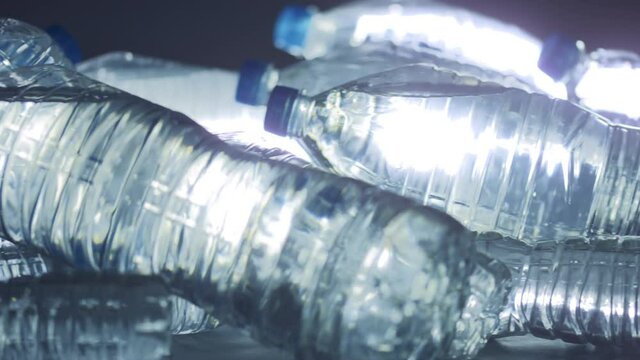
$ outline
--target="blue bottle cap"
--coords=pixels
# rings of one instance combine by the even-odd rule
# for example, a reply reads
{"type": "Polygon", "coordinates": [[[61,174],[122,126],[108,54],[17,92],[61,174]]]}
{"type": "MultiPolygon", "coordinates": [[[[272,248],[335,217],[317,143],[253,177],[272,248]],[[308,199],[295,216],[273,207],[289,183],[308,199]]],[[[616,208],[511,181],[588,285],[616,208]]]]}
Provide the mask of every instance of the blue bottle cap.
{"type": "Polygon", "coordinates": [[[45,30],[50,37],[55,41],[62,50],[68,59],[74,64],[79,63],[83,58],[81,50],[78,44],[72,35],[63,27],[59,25],[52,25],[45,29],[45,30]]]}
{"type": "Polygon", "coordinates": [[[266,85],[264,79],[265,75],[269,69],[270,65],[269,63],[257,60],[247,60],[242,66],[240,72],[236,92],[236,101],[246,104],[253,105],[264,105],[265,103],[270,89],[266,89],[266,85]]]}
{"type": "Polygon", "coordinates": [[[278,17],[275,23],[273,36],[274,46],[277,48],[296,55],[304,46],[312,16],[315,12],[313,7],[296,5],[290,5],[283,8],[278,17]]]}
{"type": "Polygon", "coordinates": [[[264,129],[269,132],[281,136],[286,136],[291,115],[295,105],[296,100],[300,94],[300,90],[282,86],[277,86],[271,93],[268,103],[264,123],[264,129]]]}
{"type": "Polygon", "coordinates": [[[538,67],[555,81],[561,80],[567,73],[579,63],[582,55],[582,51],[578,46],[576,40],[561,34],[554,34],[547,38],[543,43],[542,50],[538,62],[538,67]]]}

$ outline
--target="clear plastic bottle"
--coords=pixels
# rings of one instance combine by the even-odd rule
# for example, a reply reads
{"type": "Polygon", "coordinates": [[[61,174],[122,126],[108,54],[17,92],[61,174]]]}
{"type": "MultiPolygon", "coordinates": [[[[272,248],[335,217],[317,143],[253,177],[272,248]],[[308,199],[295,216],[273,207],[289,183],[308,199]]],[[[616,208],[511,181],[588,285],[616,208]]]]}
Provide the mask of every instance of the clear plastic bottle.
{"type": "Polygon", "coordinates": [[[51,276],[34,281],[23,278],[14,279],[6,283],[0,283],[0,330],[2,337],[0,344],[0,358],[5,359],[62,359],[66,360],[85,359],[165,359],[170,353],[171,338],[169,331],[169,302],[166,288],[160,280],[140,277],[102,277],[76,276],[51,276]]]}
{"type": "Polygon", "coordinates": [[[276,88],[271,96],[264,127],[273,133],[298,138],[316,162],[341,175],[353,177],[444,210],[475,231],[494,231],[530,242],[561,239],[588,234],[635,234],[639,231],[637,217],[640,198],[636,190],[639,175],[636,155],[639,151],[640,133],[637,128],[613,125],[606,119],[568,102],[512,89],[474,83],[454,74],[442,75],[442,82],[423,83],[421,72],[432,72],[431,68],[421,65],[412,65],[358,80],[311,98],[289,88],[276,88]]]}
{"type": "Polygon", "coordinates": [[[1,232],[11,240],[35,245],[79,268],[163,275],[179,293],[210,310],[225,323],[249,328],[261,342],[292,349],[302,358],[366,359],[425,358],[437,357],[447,350],[468,293],[468,274],[474,270],[472,233],[445,214],[355,181],[272,161],[235,150],[187,118],[58,67],[22,68],[1,79],[0,124],[3,183],[0,188],[1,232]]]}
{"type": "Polygon", "coordinates": [[[58,46],[46,33],[39,29],[26,23],[14,19],[6,18],[0,18],[0,71],[13,69],[24,66],[45,65],[58,65],[66,67],[71,67],[72,65],[58,46]]]}
{"type": "MultiPolygon", "coordinates": [[[[62,274],[70,274],[74,271],[70,267],[54,260],[30,247],[26,246],[19,246],[8,241],[0,239],[0,282],[6,282],[13,279],[24,278],[37,278],[51,273],[54,276],[62,274]]],[[[178,296],[170,296],[170,315],[169,331],[173,334],[184,334],[193,333],[211,330],[218,325],[218,321],[214,318],[208,315],[204,310],[188,301],[178,296]]]]}
{"type": "Polygon", "coordinates": [[[419,51],[423,49],[438,49],[448,58],[493,70],[500,74],[517,76],[528,83],[556,97],[566,96],[563,87],[552,80],[536,67],[541,48],[541,41],[516,27],[458,7],[434,1],[394,1],[373,0],[352,2],[320,13],[314,7],[290,6],[284,8],[276,21],[273,38],[275,46],[294,55],[310,59],[341,51],[345,48],[356,47],[368,42],[378,43],[391,41],[395,44],[419,51]]]}
{"type": "Polygon", "coordinates": [[[604,237],[588,239],[570,239],[559,243],[547,242],[531,246],[509,238],[495,238],[488,233],[477,241],[478,250],[504,262],[512,270],[513,286],[508,303],[501,315],[501,328],[496,335],[505,336],[528,332],[540,337],[552,339],[559,338],[570,343],[590,343],[598,345],[613,345],[635,351],[640,350],[639,320],[638,311],[640,279],[638,272],[640,268],[640,237],[604,237]]]}
{"type": "Polygon", "coordinates": [[[532,87],[513,77],[503,75],[471,65],[467,65],[443,58],[437,51],[426,51],[417,52],[398,47],[391,44],[366,44],[354,49],[350,49],[311,60],[299,62],[281,70],[277,70],[273,65],[259,61],[247,61],[241,69],[236,94],[236,101],[253,105],[265,105],[271,92],[276,85],[304,89],[306,95],[312,96],[337,86],[362,77],[398,67],[416,63],[425,63],[464,75],[472,76],[486,82],[494,82],[503,86],[519,88],[530,92],[537,91],[532,87]]]}
{"type": "Polygon", "coordinates": [[[561,35],[553,35],[545,41],[539,61],[540,68],[553,78],[566,84],[571,99],[605,115],[614,121],[634,125],[640,125],[640,104],[637,100],[637,95],[640,91],[640,55],[628,51],[599,49],[590,53],[586,53],[584,43],[561,35]]]}

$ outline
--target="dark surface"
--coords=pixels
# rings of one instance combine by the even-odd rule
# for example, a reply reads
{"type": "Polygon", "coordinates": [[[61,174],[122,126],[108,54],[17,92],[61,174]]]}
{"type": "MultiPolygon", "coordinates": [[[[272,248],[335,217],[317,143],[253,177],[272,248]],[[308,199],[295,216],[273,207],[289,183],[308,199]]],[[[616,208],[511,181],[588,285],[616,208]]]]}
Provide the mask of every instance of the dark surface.
{"type": "MultiPolygon", "coordinates": [[[[274,349],[265,349],[252,340],[240,331],[226,327],[222,327],[211,332],[194,335],[184,335],[174,337],[172,349],[172,359],[179,360],[187,359],[194,360],[294,360],[284,352],[274,349]]],[[[638,356],[625,355],[611,349],[599,349],[592,346],[567,344],[560,341],[551,341],[534,338],[529,336],[506,338],[490,342],[475,360],[573,360],[601,360],[638,359],[638,356]]]]}
{"type": "MultiPolygon", "coordinates": [[[[20,19],[42,27],[57,23],[66,27],[75,36],[88,57],[115,50],[127,50],[143,54],[217,67],[238,68],[246,58],[261,58],[281,64],[292,61],[291,57],[274,49],[271,43],[272,24],[282,6],[294,2],[289,0],[200,0],[182,1],[160,0],[123,0],[101,1],[72,0],[50,1],[26,0],[5,0],[0,2],[0,14],[20,19]]],[[[636,39],[640,30],[640,1],[617,0],[448,0],[452,3],[464,5],[475,10],[515,23],[540,37],[545,37],[557,30],[585,40],[592,47],[626,48],[640,53],[640,42],[636,39]]],[[[339,3],[340,0],[294,1],[303,4],[316,3],[323,9],[339,3]]]]}

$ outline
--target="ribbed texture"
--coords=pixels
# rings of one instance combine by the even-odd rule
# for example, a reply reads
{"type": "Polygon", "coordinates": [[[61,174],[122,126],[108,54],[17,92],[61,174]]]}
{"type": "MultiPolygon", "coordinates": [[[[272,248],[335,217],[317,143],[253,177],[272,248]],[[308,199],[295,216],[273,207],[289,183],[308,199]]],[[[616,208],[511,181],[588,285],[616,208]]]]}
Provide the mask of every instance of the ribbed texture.
{"type": "Polygon", "coordinates": [[[611,126],[607,120],[570,103],[524,92],[471,83],[453,74],[429,78],[431,67],[415,65],[383,73],[318,96],[309,118],[297,118],[298,123],[291,125],[313,155],[331,166],[336,173],[360,179],[443,210],[476,231],[494,231],[532,243],[590,234],[612,234],[632,235],[639,232],[637,219],[640,197],[636,189],[640,174],[637,154],[640,135],[639,129],[611,126]]]}
{"type": "MultiPolygon", "coordinates": [[[[65,265],[53,261],[32,248],[25,246],[18,246],[6,240],[0,240],[0,282],[6,282],[10,280],[29,277],[36,278],[40,277],[46,274],[68,274],[72,272],[71,268],[65,265]]],[[[170,301],[169,306],[170,315],[169,329],[172,334],[183,334],[200,332],[210,330],[218,326],[218,321],[206,313],[203,309],[180,297],[176,296],[169,296],[170,301]]]]}
{"type": "Polygon", "coordinates": [[[487,239],[478,241],[478,250],[504,262],[512,270],[513,288],[510,295],[509,305],[502,314],[502,329],[498,334],[503,336],[525,332],[544,338],[558,338],[568,342],[602,345],[613,345],[636,351],[640,348],[638,294],[640,283],[640,238],[611,237],[607,238],[594,238],[589,242],[583,239],[568,240],[561,243],[542,243],[532,247],[518,241],[506,239],[487,239]]]}
{"type": "Polygon", "coordinates": [[[14,280],[0,285],[0,358],[5,359],[65,359],[162,359],[169,355],[170,348],[169,319],[169,302],[162,282],[138,278],[51,277],[37,282],[14,280]]]}
{"type": "Polygon", "coordinates": [[[52,39],[43,31],[33,26],[17,20],[6,18],[0,18],[0,71],[7,70],[11,70],[20,67],[40,65],[56,65],[71,68],[72,64],[66,57],[64,53],[52,39]]]}
{"type": "Polygon", "coordinates": [[[433,358],[447,350],[468,291],[467,276],[472,270],[472,234],[446,215],[356,182],[238,152],[183,116],[56,68],[42,68],[16,71],[0,90],[0,133],[6,133],[4,145],[0,211],[4,234],[14,241],[22,241],[48,249],[50,253],[79,267],[164,275],[183,295],[208,309],[225,322],[248,328],[263,342],[296,350],[300,358],[368,359],[433,358]]]}

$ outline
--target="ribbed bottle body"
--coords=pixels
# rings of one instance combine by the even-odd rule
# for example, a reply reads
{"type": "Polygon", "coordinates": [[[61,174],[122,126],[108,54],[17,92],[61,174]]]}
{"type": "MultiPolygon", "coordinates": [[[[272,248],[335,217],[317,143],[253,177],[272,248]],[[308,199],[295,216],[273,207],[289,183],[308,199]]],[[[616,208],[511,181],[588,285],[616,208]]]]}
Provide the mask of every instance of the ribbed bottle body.
{"type": "Polygon", "coordinates": [[[638,169],[636,154],[640,136],[639,128],[612,125],[604,118],[567,102],[511,89],[465,84],[464,78],[456,77],[431,84],[410,79],[429,69],[417,65],[386,72],[316,96],[306,116],[296,117],[289,126],[290,135],[300,138],[309,152],[315,155],[317,162],[325,164],[339,174],[360,179],[443,210],[476,231],[492,231],[531,242],[560,239],[588,234],[636,234],[638,225],[636,219],[639,199],[636,192],[638,169]]]}
{"type": "Polygon", "coordinates": [[[509,297],[509,305],[502,314],[502,329],[497,333],[502,336],[527,332],[540,337],[556,338],[575,343],[590,343],[598,345],[613,345],[637,351],[639,342],[638,327],[638,299],[640,252],[640,240],[636,237],[611,237],[588,239],[572,239],[559,243],[549,242],[530,246],[511,239],[481,239],[478,243],[478,250],[504,262],[512,270],[513,288],[509,297]]]}
{"type": "Polygon", "coordinates": [[[0,330],[2,337],[0,344],[0,355],[5,359],[162,359],[169,355],[170,348],[169,317],[170,312],[168,294],[162,282],[157,279],[145,279],[138,277],[110,277],[46,276],[38,281],[16,279],[0,284],[0,330]]]}
{"type": "Polygon", "coordinates": [[[177,291],[211,311],[224,322],[247,327],[263,342],[296,350],[303,358],[378,359],[405,357],[431,358],[446,351],[467,295],[468,274],[473,270],[472,234],[447,215],[351,180],[262,159],[233,149],[185,117],[57,68],[22,69],[3,82],[0,118],[7,135],[3,157],[2,216],[3,233],[13,241],[23,241],[43,248],[78,267],[163,275],[177,291]]]}

